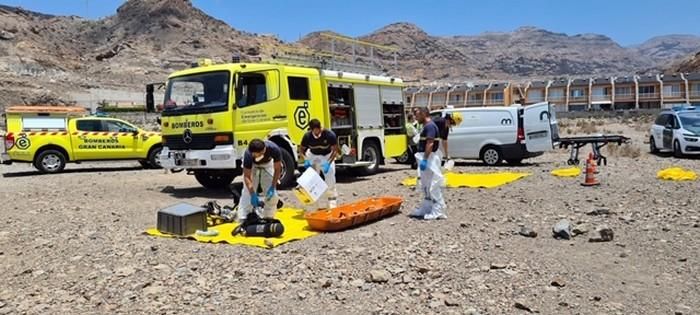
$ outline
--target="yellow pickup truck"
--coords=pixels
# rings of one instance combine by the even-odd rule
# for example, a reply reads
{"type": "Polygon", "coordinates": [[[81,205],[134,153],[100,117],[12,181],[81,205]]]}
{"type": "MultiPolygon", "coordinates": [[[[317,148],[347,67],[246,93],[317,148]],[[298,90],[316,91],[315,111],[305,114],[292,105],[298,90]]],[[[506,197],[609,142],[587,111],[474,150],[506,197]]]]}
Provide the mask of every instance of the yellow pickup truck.
{"type": "Polygon", "coordinates": [[[23,162],[32,163],[41,173],[57,173],[63,170],[67,162],[118,160],[137,160],[146,168],[160,168],[159,156],[162,146],[160,133],[144,131],[125,121],[108,117],[88,116],[85,108],[75,107],[32,106],[14,106],[8,108],[4,115],[7,128],[0,145],[0,161],[4,164],[10,164],[14,162],[23,162]]]}

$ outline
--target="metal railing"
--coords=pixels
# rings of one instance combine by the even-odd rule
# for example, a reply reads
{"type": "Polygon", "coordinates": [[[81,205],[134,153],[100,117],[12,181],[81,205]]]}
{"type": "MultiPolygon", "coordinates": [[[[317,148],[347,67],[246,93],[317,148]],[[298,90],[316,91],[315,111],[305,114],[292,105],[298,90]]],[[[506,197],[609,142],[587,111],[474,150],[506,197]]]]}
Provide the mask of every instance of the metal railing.
{"type": "Polygon", "coordinates": [[[543,102],[544,100],[544,96],[538,96],[534,97],[527,97],[526,100],[528,103],[531,102],[543,102]]]}
{"type": "Polygon", "coordinates": [[[642,99],[649,99],[660,98],[660,94],[658,93],[639,93],[639,98],[642,99]]]}
{"type": "Polygon", "coordinates": [[[547,99],[548,101],[553,102],[561,102],[566,100],[565,96],[561,95],[550,95],[547,99]]]}
{"type": "Polygon", "coordinates": [[[485,103],[485,105],[503,105],[504,103],[504,99],[487,99],[485,103]]]}
{"type": "Polygon", "coordinates": [[[612,95],[592,95],[592,100],[595,101],[608,101],[612,100],[612,95]]]}
{"type": "Polygon", "coordinates": [[[665,91],[663,94],[664,98],[684,98],[684,93],[680,91],[665,91]]]}
{"type": "Polygon", "coordinates": [[[467,101],[467,105],[482,105],[483,103],[483,99],[470,99],[467,101]]]}
{"type": "Polygon", "coordinates": [[[700,98],[700,90],[691,90],[689,94],[691,96],[689,97],[696,98],[700,98]]]}
{"type": "Polygon", "coordinates": [[[569,98],[569,102],[583,102],[588,100],[588,97],[586,96],[570,96],[569,98]]]}
{"type": "Polygon", "coordinates": [[[615,94],[615,99],[618,100],[631,100],[635,99],[635,94],[631,93],[623,93],[619,94],[615,94]]]}

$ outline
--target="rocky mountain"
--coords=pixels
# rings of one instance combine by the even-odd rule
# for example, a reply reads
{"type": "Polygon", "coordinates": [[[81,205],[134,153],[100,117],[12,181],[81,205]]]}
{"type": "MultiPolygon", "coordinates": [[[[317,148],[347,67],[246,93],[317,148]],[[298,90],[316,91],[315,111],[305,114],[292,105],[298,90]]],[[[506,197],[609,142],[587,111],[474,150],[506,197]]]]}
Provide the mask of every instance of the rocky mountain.
{"type": "Polygon", "coordinates": [[[674,63],[667,69],[666,73],[670,73],[687,72],[685,73],[694,72],[700,72],[700,51],[699,51],[691,55],[674,63]]]}
{"type": "Polygon", "coordinates": [[[118,8],[116,14],[100,20],[88,20],[77,17],[53,16],[0,5],[0,84],[8,88],[0,96],[0,107],[4,104],[47,102],[63,102],[67,97],[65,92],[99,88],[142,90],[145,83],[162,81],[169,72],[189,66],[191,62],[200,57],[210,57],[217,61],[229,60],[234,53],[246,58],[254,58],[270,53],[271,49],[282,43],[277,39],[238,31],[221,21],[213,18],[193,6],[189,0],[129,0],[118,8]]]}
{"type": "MultiPolygon", "coordinates": [[[[308,51],[329,49],[329,40],[315,31],[296,43],[284,43],[274,37],[259,35],[237,30],[194,7],[189,0],[128,0],[111,16],[96,21],[73,16],[54,16],[0,5],[0,84],[3,88],[0,98],[0,106],[19,103],[61,103],[71,99],[71,93],[106,89],[117,90],[142,91],[144,83],[162,81],[168,73],[188,66],[199,57],[209,57],[219,62],[229,60],[234,53],[248,60],[266,58],[291,47],[308,51]]],[[[383,67],[407,79],[421,81],[500,80],[562,76],[626,74],[656,70],[677,56],[700,50],[698,37],[677,35],[655,38],[639,46],[624,48],[606,36],[592,34],[568,35],[531,27],[522,27],[512,32],[486,33],[470,36],[433,36],[411,23],[395,23],[358,38],[378,44],[396,47],[399,62],[395,67],[391,62],[394,53],[375,49],[372,53],[383,67]]],[[[369,51],[357,49],[360,62],[371,63],[369,51]]],[[[336,50],[350,54],[350,46],[339,44],[336,50]]]]}
{"type": "Polygon", "coordinates": [[[636,52],[643,56],[649,57],[658,64],[663,65],[694,53],[700,50],[700,36],[690,35],[667,35],[663,36],[653,37],[640,45],[631,47],[636,52]]]}
{"type": "MultiPolygon", "coordinates": [[[[447,37],[431,36],[415,25],[408,23],[398,23],[389,25],[359,39],[399,48],[400,71],[404,77],[419,80],[428,80],[501,79],[563,76],[628,74],[655,71],[673,59],[686,54],[689,49],[700,49],[700,44],[694,36],[675,35],[666,37],[658,37],[633,48],[623,47],[608,37],[596,34],[581,34],[572,36],[531,27],[522,27],[512,32],[489,32],[471,36],[453,36],[447,37]]],[[[302,44],[319,49],[328,49],[323,46],[319,33],[313,33],[300,40],[302,44]]]]}

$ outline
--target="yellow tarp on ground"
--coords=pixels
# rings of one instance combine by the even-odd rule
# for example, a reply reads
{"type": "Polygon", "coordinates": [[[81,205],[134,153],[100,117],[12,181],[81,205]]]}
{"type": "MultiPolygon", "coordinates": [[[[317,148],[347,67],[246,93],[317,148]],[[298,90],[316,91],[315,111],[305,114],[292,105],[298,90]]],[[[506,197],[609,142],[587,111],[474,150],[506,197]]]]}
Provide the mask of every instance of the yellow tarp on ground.
{"type": "Polygon", "coordinates": [[[570,167],[572,168],[568,168],[556,169],[552,171],[551,172],[552,175],[562,177],[578,177],[581,173],[581,169],[577,167],[570,167]]]}
{"type": "MultiPolygon", "coordinates": [[[[527,173],[504,172],[494,173],[457,173],[449,172],[444,174],[446,182],[446,187],[455,188],[465,187],[476,188],[491,188],[500,186],[517,180],[532,174],[527,173]]],[[[417,182],[417,177],[411,177],[402,181],[401,184],[405,186],[415,186],[417,182]]]]}
{"type": "MultiPolygon", "coordinates": [[[[307,221],[303,217],[303,210],[284,208],[278,211],[275,217],[282,222],[285,229],[283,235],[279,238],[245,237],[240,235],[232,236],[231,233],[239,223],[230,223],[209,227],[210,230],[216,230],[220,233],[216,236],[206,236],[194,235],[186,236],[185,238],[193,239],[201,242],[237,244],[261,247],[266,248],[272,248],[291,241],[304,239],[318,234],[317,232],[311,231],[308,227],[307,221]]],[[[174,238],[175,236],[161,233],[155,228],[146,229],[146,234],[154,236],[174,238]]]]}
{"type": "Polygon", "coordinates": [[[668,168],[661,170],[657,173],[657,178],[665,180],[682,181],[688,180],[692,181],[697,179],[697,175],[695,172],[678,167],[671,167],[673,168],[668,168]]]}

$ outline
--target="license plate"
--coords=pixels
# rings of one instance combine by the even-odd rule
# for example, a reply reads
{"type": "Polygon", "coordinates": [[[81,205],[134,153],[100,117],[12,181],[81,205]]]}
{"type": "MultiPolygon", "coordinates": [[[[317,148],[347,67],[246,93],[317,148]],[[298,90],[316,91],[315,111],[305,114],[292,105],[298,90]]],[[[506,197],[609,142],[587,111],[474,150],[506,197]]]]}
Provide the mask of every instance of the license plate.
{"type": "Polygon", "coordinates": [[[176,160],[176,162],[175,164],[179,166],[197,166],[198,164],[198,160],[192,159],[179,159],[181,160],[176,160]]]}

